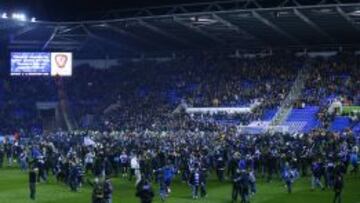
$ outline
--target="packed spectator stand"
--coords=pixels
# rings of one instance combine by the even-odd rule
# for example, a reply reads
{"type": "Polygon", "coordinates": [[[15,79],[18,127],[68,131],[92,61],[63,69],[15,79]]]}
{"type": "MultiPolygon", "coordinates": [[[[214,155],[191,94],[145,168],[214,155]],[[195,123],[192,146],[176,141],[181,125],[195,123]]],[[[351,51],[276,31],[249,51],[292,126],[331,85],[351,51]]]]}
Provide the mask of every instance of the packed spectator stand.
{"type": "MultiPolygon", "coordinates": [[[[76,67],[74,77],[63,79],[65,89],[71,110],[83,129],[91,129],[98,128],[114,130],[138,128],[142,129],[163,128],[169,129],[180,119],[172,114],[174,110],[182,102],[191,107],[239,107],[248,105],[255,99],[261,100],[262,104],[250,114],[224,115],[181,115],[183,121],[191,120],[198,122],[239,125],[246,124],[256,120],[270,120],[288,93],[296,77],[298,71],[304,67],[304,63],[311,63],[309,70],[310,77],[306,82],[306,86],[300,100],[294,104],[295,108],[287,121],[293,121],[301,120],[301,112],[308,118],[316,114],[315,118],[308,120],[313,123],[305,131],[309,131],[322,125],[330,129],[332,121],[336,120],[334,115],[329,115],[327,110],[334,99],[339,99],[345,105],[359,105],[359,82],[358,57],[348,54],[333,56],[327,59],[319,57],[306,62],[305,57],[296,57],[289,54],[285,56],[281,55],[268,56],[260,58],[230,58],[224,55],[200,54],[196,56],[181,56],[163,61],[147,61],[122,63],[121,67],[113,67],[109,69],[95,69],[88,66],[76,67]],[[84,115],[93,115],[92,124],[81,122],[84,115]]],[[[1,124],[3,133],[12,133],[16,131],[28,131],[33,127],[41,129],[41,123],[36,108],[36,102],[51,102],[59,99],[56,79],[23,77],[19,78],[2,76],[6,78],[2,83],[2,113],[4,120],[1,124]]],[[[356,127],[356,115],[347,125],[346,128],[356,127]]]]}

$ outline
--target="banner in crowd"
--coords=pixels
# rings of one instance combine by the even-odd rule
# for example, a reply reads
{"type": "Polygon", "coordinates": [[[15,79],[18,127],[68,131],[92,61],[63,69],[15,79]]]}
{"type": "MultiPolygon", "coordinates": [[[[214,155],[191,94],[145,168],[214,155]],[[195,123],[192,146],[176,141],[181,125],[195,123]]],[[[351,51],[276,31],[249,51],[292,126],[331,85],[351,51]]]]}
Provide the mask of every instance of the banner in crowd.
{"type": "Polygon", "coordinates": [[[343,111],[341,112],[345,115],[358,114],[360,114],[360,106],[343,106],[343,111]]]}

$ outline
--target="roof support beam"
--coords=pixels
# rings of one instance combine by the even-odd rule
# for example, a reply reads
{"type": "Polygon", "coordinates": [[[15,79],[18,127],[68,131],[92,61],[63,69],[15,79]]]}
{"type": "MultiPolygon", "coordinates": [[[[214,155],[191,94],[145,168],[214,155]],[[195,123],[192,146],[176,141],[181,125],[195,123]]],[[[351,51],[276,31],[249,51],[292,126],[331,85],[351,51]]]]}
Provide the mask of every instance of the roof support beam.
{"type": "MultiPolygon", "coordinates": [[[[256,0],[218,0],[216,1],[204,2],[192,3],[188,3],[176,5],[170,5],[153,7],[149,7],[145,9],[137,9],[117,10],[113,10],[108,12],[107,16],[112,15],[118,13],[125,13],[131,11],[137,13],[136,17],[137,16],[145,16],[154,15],[174,14],[174,11],[179,10],[183,11],[190,10],[194,10],[197,12],[203,12],[219,10],[229,10],[226,7],[246,9],[250,6],[257,8],[269,7],[272,5],[264,5],[260,4],[260,1],[256,0]],[[239,6],[240,3],[243,6],[239,6]],[[156,11],[158,12],[151,12],[156,11]]],[[[281,0],[283,2],[285,2],[289,0],[281,0]]]]}
{"type": "Polygon", "coordinates": [[[137,41],[139,41],[146,45],[160,47],[157,44],[153,43],[152,43],[149,41],[139,36],[132,33],[126,31],[122,29],[117,26],[112,25],[108,24],[107,25],[108,27],[115,32],[120,34],[123,35],[127,36],[137,41]]]}
{"type": "Polygon", "coordinates": [[[271,28],[278,33],[283,36],[284,36],[289,39],[298,44],[302,44],[299,40],[286,32],[270,21],[262,16],[257,12],[253,10],[252,12],[251,12],[254,17],[261,22],[271,28]]]}
{"type": "Polygon", "coordinates": [[[143,26],[151,30],[156,33],[157,33],[167,38],[175,41],[183,45],[191,47],[191,46],[195,46],[194,45],[187,41],[183,39],[177,37],[157,27],[146,22],[142,20],[138,20],[139,23],[143,26]]]}
{"type": "Polygon", "coordinates": [[[175,6],[166,14],[176,14],[178,12],[183,13],[187,13],[190,11],[185,10],[187,9],[182,6],[175,6]]]}
{"type": "Polygon", "coordinates": [[[130,48],[125,45],[117,43],[118,42],[111,41],[105,38],[99,36],[90,31],[86,26],[87,25],[82,24],[82,27],[84,31],[88,34],[89,38],[92,38],[98,41],[102,41],[101,42],[109,45],[114,46],[125,51],[135,52],[134,51],[134,50],[130,48]]]}
{"type": "Polygon", "coordinates": [[[16,33],[10,36],[14,39],[15,39],[15,38],[27,33],[35,29],[37,26],[33,25],[34,26],[27,26],[21,29],[16,32],[14,32],[16,33]]]}
{"type": "Polygon", "coordinates": [[[57,36],[66,37],[87,37],[87,34],[62,34],[60,35],[57,36]]]}
{"type": "Polygon", "coordinates": [[[153,7],[149,7],[145,9],[137,9],[115,10],[109,11],[107,16],[113,16],[117,17],[122,16],[129,16],[129,13],[137,13],[136,17],[144,16],[163,16],[169,14],[175,14],[174,10],[175,11],[181,11],[182,14],[183,9],[190,11],[195,11],[195,13],[202,13],[219,9],[223,11],[230,10],[234,8],[243,10],[250,9],[261,9],[282,8],[286,8],[293,7],[294,4],[297,7],[315,7],[331,5],[338,4],[355,4],[359,2],[356,0],[317,0],[312,1],[296,0],[284,0],[274,1],[279,4],[273,3],[269,0],[268,3],[262,3],[266,1],[256,0],[216,0],[218,1],[204,2],[193,3],[174,5],[161,6],[153,7]],[[118,16],[115,14],[124,14],[118,16]]]}
{"type": "Polygon", "coordinates": [[[341,7],[337,6],[336,9],[339,14],[354,28],[359,32],[360,32],[360,31],[359,27],[356,26],[353,21],[345,12],[341,7]]]}
{"type": "Polygon", "coordinates": [[[176,17],[174,17],[174,21],[181,25],[190,29],[193,31],[198,33],[203,36],[216,42],[220,44],[224,45],[228,44],[226,42],[210,34],[203,30],[198,27],[194,26],[193,24],[184,22],[180,19],[176,17]]]}
{"type": "MultiPolygon", "coordinates": [[[[58,26],[65,26],[83,24],[89,24],[87,25],[103,23],[126,22],[131,22],[141,20],[153,20],[163,18],[170,18],[175,15],[181,17],[192,15],[208,15],[213,13],[222,14],[233,14],[236,12],[247,13],[253,11],[259,12],[260,11],[287,11],[294,8],[309,9],[328,8],[332,8],[336,6],[347,7],[356,7],[360,6],[359,0],[346,0],[347,2],[337,4],[331,3],[333,1],[329,1],[322,4],[300,4],[295,6],[291,5],[282,7],[282,6],[275,7],[268,5],[263,4],[261,8],[246,8],[242,6],[235,6],[241,1],[237,0],[233,0],[230,2],[234,2],[234,6],[229,8],[229,6],[224,7],[224,10],[218,11],[206,11],[206,9],[190,9],[190,5],[180,5],[187,9],[191,13],[179,13],[170,15],[165,13],[155,13],[150,16],[141,16],[131,17],[127,15],[129,17],[123,17],[119,16],[116,18],[101,20],[75,21],[61,21],[57,22],[45,21],[39,21],[36,23],[51,26],[57,25],[58,26]]],[[[226,4],[226,0],[217,3],[221,5],[226,4]]],[[[134,10],[127,10],[126,14],[127,13],[134,10]]],[[[151,9],[159,9],[157,7],[151,9]]],[[[248,0],[243,0],[244,3],[248,0]]],[[[113,11],[109,13],[116,13],[113,11]]],[[[340,0],[334,0],[340,2],[340,0]]],[[[292,2],[296,0],[291,0],[292,2]]]]}
{"type": "MultiPolygon", "coordinates": [[[[31,40],[15,40],[10,43],[13,45],[42,45],[44,44],[43,41],[31,40]]],[[[48,46],[53,45],[65,45],[63,46],[70,45],[76,45],[81,44],[81,42],[67,41],[58,41],[60,40],[55,41],[53,40],[52,42],[48,44],[48,46]]]]}
{"type": "MultiPolygon", "coordinates": [[[[10,50],[12,50],[16,49],[23,50],[27,49],[28,50],[39,50],[41,47],[41,45],[37,45],[33,44],[34,45],[9,45],[8,48],[10,50]]],[[[70,45],[59,45],[51,44],[47,46],[52,49],[67,50],[77,50],[78,48],[78,46],[70,45]]]]}
{"type": "Polygon", "coordinates": [[[295,7],[294,12],[296,15],[297,16],[303,21],[319,33],[323,36],[327,38],[330,42],[335,42],[335,41],[329,34],[325,32],[321,29],[320,29],[318,25],[317,25],[311,20],[301,12],[297,9],[295,7]]]}
{"type": "Polygon", "coordinates": [[[64,26],[60,28],[58,33],[61,34],[63,34],[68,33],[80,28],[80,30],[82,26],[81,25],[77,25],[71,26],[71,25],[69,26],[64,26]]]}
{"type": "Polygon", "coordinates": [[[214,13],[213,16],[214,18],[223,24],[230,28],[235,30],[239,34],[248,36],[248,37],[259,41],[265,45],[269,44],[268,43],[250,33],[243,29],[242,29],[238,26],[225,19],[219,15],[214,13]]]}
{"type": "Polygon", "coordinates": [[[43,50],[45,50],[51,42],[56,36],[58,29],[58,27],[54,27],[54,29],[50,37],[43,46],[42,49],[43,50]]]}
{"type": "Polygon", "coordinates": [[[252,3],[259,8],[263,8],[262,7],[256,0],[251,0],[252,3]]]}

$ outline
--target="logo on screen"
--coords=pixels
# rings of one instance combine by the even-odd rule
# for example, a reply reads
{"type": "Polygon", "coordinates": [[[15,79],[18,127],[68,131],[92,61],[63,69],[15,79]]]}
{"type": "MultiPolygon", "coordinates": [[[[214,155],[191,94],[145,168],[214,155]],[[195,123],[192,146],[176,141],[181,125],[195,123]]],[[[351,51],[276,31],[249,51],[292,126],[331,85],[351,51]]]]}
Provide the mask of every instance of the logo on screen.
{"type": "Polygon", "coordinates": [[[60,68],[64,68],[66,66],[68,59],[67,55],[63,54],[57,54],[55,57],[55,61],[57,66],[60,68]]]}

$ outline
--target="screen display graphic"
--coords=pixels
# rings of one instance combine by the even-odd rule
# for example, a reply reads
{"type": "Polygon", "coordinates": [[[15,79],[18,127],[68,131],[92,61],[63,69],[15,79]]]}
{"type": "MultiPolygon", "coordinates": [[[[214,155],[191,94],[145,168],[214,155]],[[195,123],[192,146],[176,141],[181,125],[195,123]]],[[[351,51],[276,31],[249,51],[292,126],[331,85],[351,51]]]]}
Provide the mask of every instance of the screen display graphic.
{"type": "Polygon", "coordinates": [[[51,57],[50,59],[51,54],[46,52],[15,52],[11,53],[11,75],[14,76],[19,76],[23,75],[30,76],[41,76],[45,75],[46,76],[50,75],[51,67],[51,57]]]}
{"type": "Polygon", "coordinates": [[[10,57],[11,69],[10,74],[13,76],[72,76],[72,53],[68,52],[12,52],[10,57]]]}

